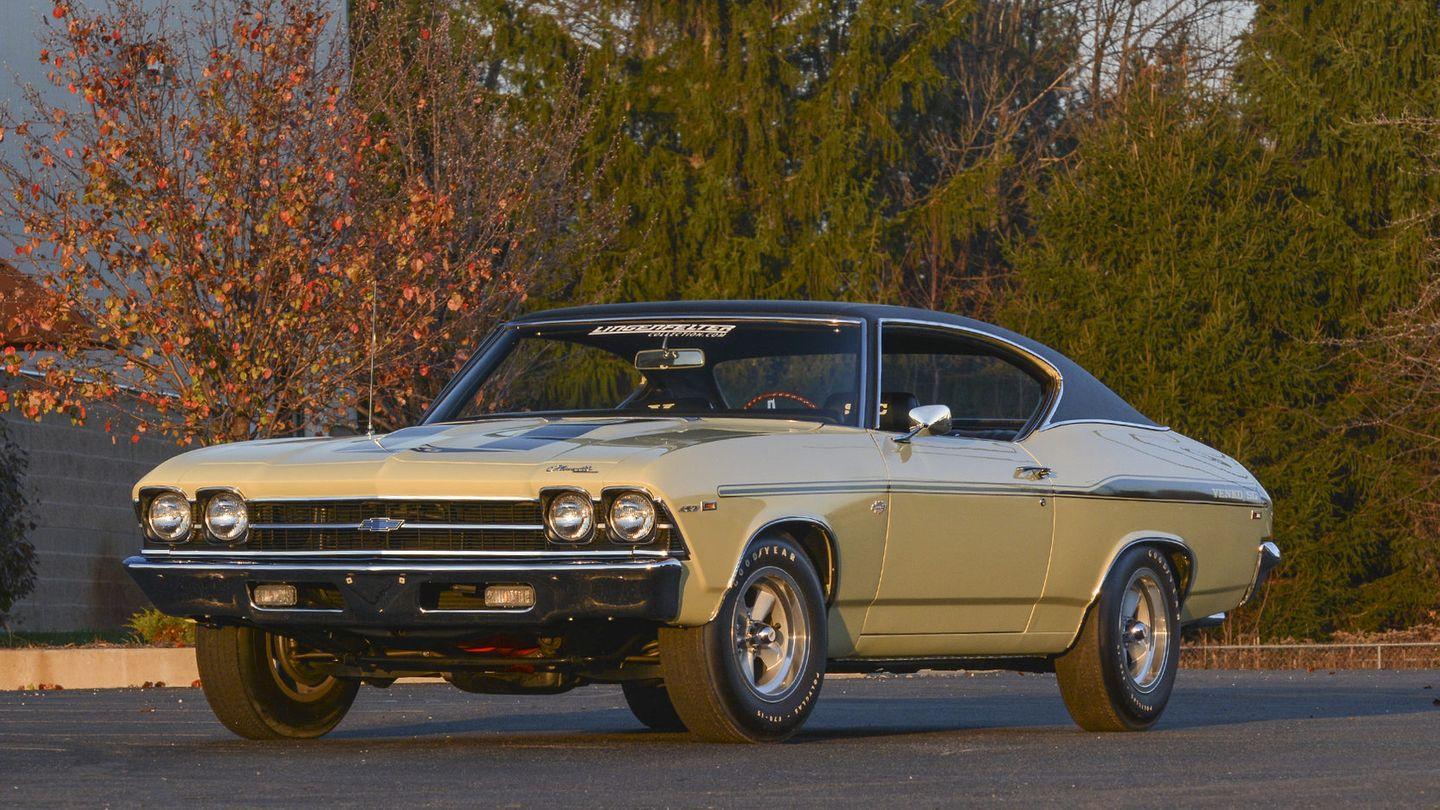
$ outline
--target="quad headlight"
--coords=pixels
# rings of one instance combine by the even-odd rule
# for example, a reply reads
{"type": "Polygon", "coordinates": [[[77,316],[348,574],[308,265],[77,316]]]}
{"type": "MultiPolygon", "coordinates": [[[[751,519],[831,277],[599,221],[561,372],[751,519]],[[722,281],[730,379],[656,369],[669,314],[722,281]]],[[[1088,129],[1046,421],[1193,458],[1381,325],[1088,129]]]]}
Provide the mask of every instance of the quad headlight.
{"type": "Polygon", "coordinates": [[[632,491],[619,494],[611,502],[608,515],[607,527],[615,540],[631,543],[641,543],[648,539],[654,530],[656,523],[656,510],[654,502],[644,493],[632,491]]]}
{"type": "Polygon", "coordinates": [[[146,523],[150,531],[156,538],[169,543],[182,543],[188,538],[193,527],[190,501],[178,492],[163,492],[152,498],[146,511],[146,523]]]}
{"type": "Polygon", "coordinates": [[[593,504],[588,494],[578,491],[566,491],[555,495],[550,499],[545,517],[547,526],[554,539],[564,542],[579,543],[587,541],[590,537],[595,524],[593,504]]]}
{"type": "Polygon", "coordinates": [[[224,542],[232,542],[244,536],[248,526],[248,513],[244,501],[234,492],[222,491],[211,496],[206,503],[204,517],[206,527],[212,536],[224,542]]]}

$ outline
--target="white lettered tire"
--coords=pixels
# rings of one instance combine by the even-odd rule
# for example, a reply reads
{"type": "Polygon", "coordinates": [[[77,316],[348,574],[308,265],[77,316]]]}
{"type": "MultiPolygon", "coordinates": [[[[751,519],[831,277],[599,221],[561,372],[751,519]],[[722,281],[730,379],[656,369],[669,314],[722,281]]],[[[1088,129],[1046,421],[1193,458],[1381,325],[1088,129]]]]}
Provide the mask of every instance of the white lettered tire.
{"type": "Polygon", "coordinates": [[[1086,731],[1141,731],[1156,723],[1169,701],[1180,659],[1179,600],[1172,565],[1163,552],[1151,546],[1137,546],[1122,553],[1103,584],[1098,599],[1090,608],[1075,645],[1056,660],[1056,671],[1064,702],[1074,721],[1086,731]]]}
{"type": "Polygon", "coordinates": [[[677,714],[689,731],[705,740],[720,742],[758,742],[786,740],[805,723],[818,697],[825,674],[826,618],[823,590],[811,559],[788,536],[777,535],[756,540],[743,555],[734,582],[714,620],[700,627],[662,628],[659,640],[664,685],[677,714]]]}

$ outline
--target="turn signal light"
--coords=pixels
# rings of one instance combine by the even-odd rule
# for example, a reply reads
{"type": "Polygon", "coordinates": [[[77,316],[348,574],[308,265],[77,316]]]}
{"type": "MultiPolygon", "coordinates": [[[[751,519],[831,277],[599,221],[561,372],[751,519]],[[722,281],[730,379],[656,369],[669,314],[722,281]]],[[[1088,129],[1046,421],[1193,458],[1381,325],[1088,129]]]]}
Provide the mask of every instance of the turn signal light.
{"type": "Polygon", "coordinates": [[[532,607],[535,603],[535,595],[533,587],[526,585],[489,585],[484,592],[484,601],[487,608],[525,608],[532,607]]]}
{"type": "Polygon", "coordinates": [[[252,598],[256,607],[265,608],[282,608],[293,607],[298,604],[298,589],[292,584],[258,584],[254,586],[252,598]]]}

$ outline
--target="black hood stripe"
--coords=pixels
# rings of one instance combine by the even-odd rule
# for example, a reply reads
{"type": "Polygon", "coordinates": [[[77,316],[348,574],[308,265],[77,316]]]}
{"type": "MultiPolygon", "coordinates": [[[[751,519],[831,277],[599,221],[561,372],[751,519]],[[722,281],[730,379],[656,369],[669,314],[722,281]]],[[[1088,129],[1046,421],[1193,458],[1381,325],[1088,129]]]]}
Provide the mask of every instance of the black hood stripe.
{"type": "Polygon", "coordinates": [[[492,452],[527,451],[559,442],[570,441],[604,427],[623,423],[627,420],[612,420],[603,422],[569,423],[545,424],[516,435],[488,441],[472,448],[442,447],[427,444],[412,449],[418,452],[437,453],[492,452]]]}

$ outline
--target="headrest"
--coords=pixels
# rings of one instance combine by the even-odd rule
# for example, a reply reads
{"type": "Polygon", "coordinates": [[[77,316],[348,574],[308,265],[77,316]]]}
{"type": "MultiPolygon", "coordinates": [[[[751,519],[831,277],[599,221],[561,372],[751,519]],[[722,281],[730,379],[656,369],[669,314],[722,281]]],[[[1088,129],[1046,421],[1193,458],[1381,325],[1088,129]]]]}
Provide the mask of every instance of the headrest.
{"type": "Polygon", "coordinates": [[[880,404],[880,413],[878,427],[881,431],[904,432],[909,430],[909,411],[919,406],[918,398],[912,392],[896,391],[889,391],[881,393],[880,404]]]}

